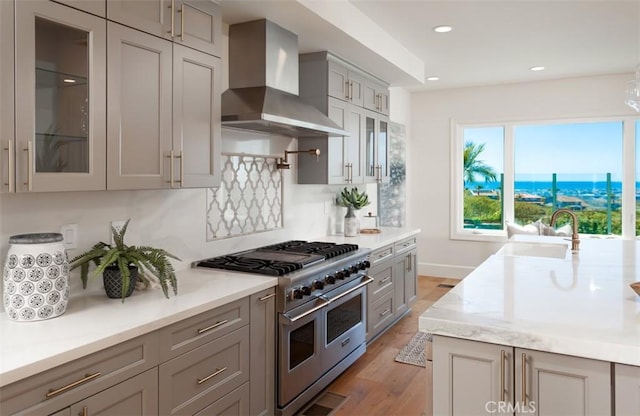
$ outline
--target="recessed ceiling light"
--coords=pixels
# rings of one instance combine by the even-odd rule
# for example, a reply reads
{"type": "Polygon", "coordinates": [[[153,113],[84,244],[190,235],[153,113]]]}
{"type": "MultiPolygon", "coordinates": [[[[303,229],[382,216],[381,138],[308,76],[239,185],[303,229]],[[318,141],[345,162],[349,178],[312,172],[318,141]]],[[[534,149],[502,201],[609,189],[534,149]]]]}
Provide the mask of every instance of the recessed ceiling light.
{"type": "Polygon", "coordinates": [[[530,68],[531,71],[541,71],[545,69],[545,67],[543,66],[535,66],[530,68]]]}
{"type": "Polygon", "coordinates": [[[452,26],[445,25],[441,25],[434,27],[433,30],[438,33],[445,33],[449,32],[453,30],[452,26]]]}
{"type": "Polygon", "coordinates": [[[69,83],[76,83],[76,80],[74,79],[67,78],[62,80],[64,81],[62,82],[69,83]]]}
{"type": "Polygon", "coordinates": [[[426,78],[427,81],[436,81],[440,79],[439,77],[435,76],[431,76],[426,78]]]}

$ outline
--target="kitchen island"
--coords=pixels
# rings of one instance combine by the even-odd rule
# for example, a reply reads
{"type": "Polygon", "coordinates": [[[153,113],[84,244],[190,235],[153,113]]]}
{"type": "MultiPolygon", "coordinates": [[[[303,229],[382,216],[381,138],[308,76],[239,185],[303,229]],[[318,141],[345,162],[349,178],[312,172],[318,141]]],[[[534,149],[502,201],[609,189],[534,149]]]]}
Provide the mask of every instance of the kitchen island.
{"type": "MultiPolygon", "coordinates": [[[[637,391],[640,385],[640,299],[628,285],[640,279],[640,246],[637,241],[583,239],[580,252],[573,253],[568,249],[562,258],[510,255],[506,247],[488,259],[419,318],[419,330],[434,334],[433,354],[434,382],[434,414],[492,413],[492,403],[506,402],[518,412],[517,404],[533,406],[547,404],[579,414],[627,414],[621,409],[638,409],[637,391]],[[464,401],[459,390],[471,387],[464,382],[478,383],[483,376],[488,383],[486,391],[475,390],[478,394],[466,392],[464,401]],[[561,399],[552,398],[554,390],[562,395],[561,399]],[[622,392],[635,391],[629,399],[622,392]]],[[[551,238],[542,242],[563,243],[563,239],[551,238]]]]}

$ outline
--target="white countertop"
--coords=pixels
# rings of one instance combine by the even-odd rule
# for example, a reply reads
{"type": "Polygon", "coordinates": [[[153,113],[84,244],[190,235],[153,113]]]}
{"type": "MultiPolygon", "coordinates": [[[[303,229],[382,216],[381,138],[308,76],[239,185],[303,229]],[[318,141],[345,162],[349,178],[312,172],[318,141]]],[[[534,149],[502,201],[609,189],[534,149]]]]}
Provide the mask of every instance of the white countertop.
{"type": "MultiPolygon", "coordinates": [[[[212,269],[188,269],[177,272],[178,286],[178,295],[165,299],[160,289],[150,291],[136,292],[123,303],[118,299],[108,299],[102,289],[90,291],[72,291],[67,310],[61,316],[48,320],[33,322],[15,322],[10,320],[4,312],[0,313],[0,387],[136,337],[260,291],[277,285],[277,277],[230,272],[212,269]]],[[[315,240],[357,244],[362,247],[375,249],[418,233],[418,229],[394,228],[381,228],[382,233],[373,235],[361,235],[357,237],[345,237],[341,235],[319,237],[315,240]]]]}
{"type": "Polygon", "coordinates": [[[557,353],[640,366],[640,297],[629,287],[630,283],[640,280],[640,241],[582,239],[580,251],[575,255],[568,251],[564,259],[504,255],[500,252],[490,257],[419,317],[419,330],[434,334],[557,353]]]}

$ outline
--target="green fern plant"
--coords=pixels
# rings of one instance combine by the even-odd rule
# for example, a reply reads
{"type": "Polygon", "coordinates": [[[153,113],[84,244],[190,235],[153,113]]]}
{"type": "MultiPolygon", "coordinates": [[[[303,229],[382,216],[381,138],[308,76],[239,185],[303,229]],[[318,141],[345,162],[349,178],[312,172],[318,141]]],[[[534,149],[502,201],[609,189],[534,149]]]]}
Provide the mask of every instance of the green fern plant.
{"type": "Polygon", "coordinates": [[[177,281],[174,269],[169,259],[181,260],[179,258],[162,249],[145,246],[129,246],[124,243],[124,237],[129,223],[128,219],[121,230],[116,230],[112,225],[113,244],[108,244],[104,242],[98,242],[89,250],[73,258],[70,262],[71,270],[80,267],[81,280],[85,289],[89,278],[89,267],[92,262],[96,267],[93,276],[101,275],[108,266],[117,266],[122,280],[122,301],[124,302],[130,283],[130,271],[129,266],[134,266],[138,268],[138,277],[147,286],[151,283],[151,279],[147,273],[155,277],[159,282],[166,298],[169,298],[169,285],[172,289],[175,296],[177,292],[177,281]]]}

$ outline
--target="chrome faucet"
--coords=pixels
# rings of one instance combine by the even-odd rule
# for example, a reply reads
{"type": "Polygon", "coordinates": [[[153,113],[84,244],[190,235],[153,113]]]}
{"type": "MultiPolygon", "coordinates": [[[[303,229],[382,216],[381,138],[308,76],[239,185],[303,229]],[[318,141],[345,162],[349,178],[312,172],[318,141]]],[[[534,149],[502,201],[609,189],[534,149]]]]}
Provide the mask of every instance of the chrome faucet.
{"type": "Polygon", "coordinates": [[[571,237],[572,246],[571,248],[574,252],[579,250],[579,246],[580,242],[578,232],[578,219],[575,213],[568,209],[559,209],[552,213],[550,222],[550,226],[554,227],[558,216],[562,213],[565,213],[570,215],[572,219],[572,239],[571,237]]]}

